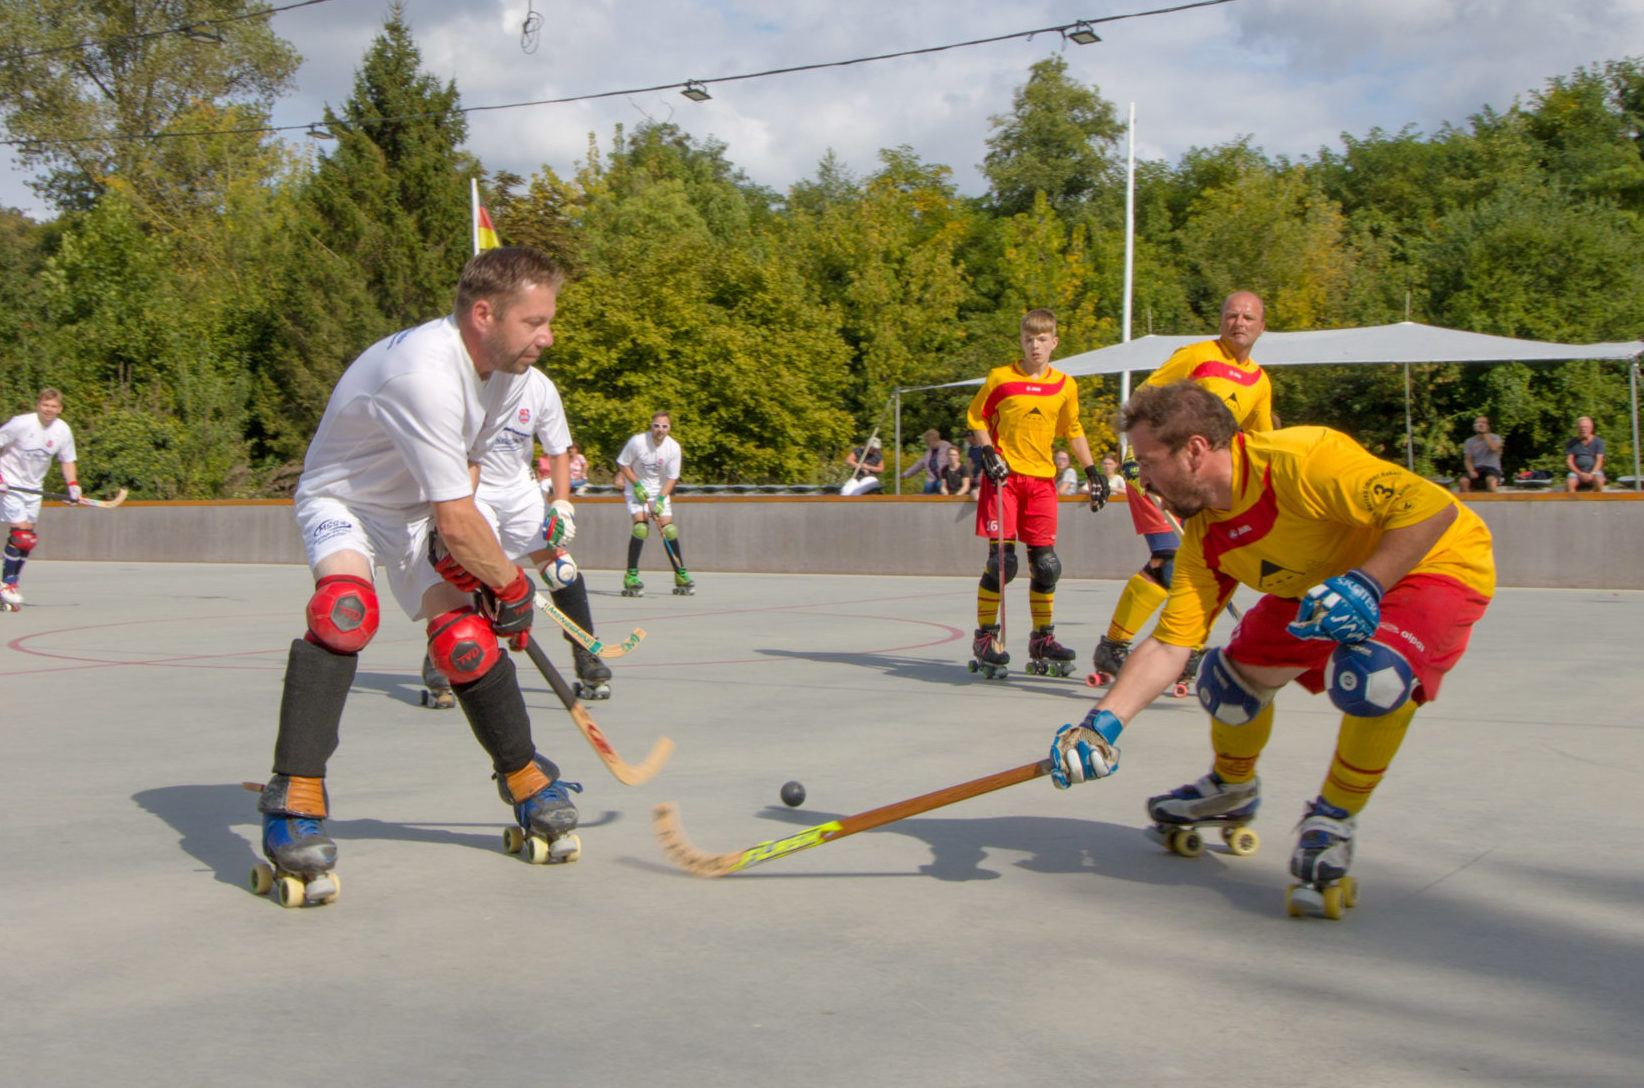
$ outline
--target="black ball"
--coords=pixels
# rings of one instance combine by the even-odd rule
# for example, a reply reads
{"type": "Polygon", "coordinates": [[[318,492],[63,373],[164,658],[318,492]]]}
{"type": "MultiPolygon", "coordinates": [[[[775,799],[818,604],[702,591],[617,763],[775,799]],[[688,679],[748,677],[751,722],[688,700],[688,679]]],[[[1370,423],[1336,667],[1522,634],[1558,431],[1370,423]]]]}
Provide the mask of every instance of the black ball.
{"type": "Polygon", "coordinates": [[[804,803],[806,793],[803,785],[797,781],[789,781],[782,786],[780,792],[781,800],[790,807],[796,807],[804,803]]]}

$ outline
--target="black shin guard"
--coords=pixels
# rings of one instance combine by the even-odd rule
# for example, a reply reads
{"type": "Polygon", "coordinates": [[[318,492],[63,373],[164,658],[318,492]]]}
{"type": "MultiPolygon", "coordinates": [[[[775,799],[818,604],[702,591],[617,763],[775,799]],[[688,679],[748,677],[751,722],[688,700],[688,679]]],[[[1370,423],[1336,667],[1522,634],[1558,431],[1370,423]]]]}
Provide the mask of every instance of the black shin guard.
{"type": "Polygon", "coordinates": [[[535,754],[529,718],[511,657],[505,653],[497,664],[477,680],[453,685],[453,689],[476,738],[492,759],[494,769],[500,776],[516,771],[530,762],[535,754]]]}
{"type": "MultiPolygon", "coordinates": [[[[569,586],[551,591],[550,596],[555,606],[584,631],[593,634],[594,629],[585,580],[580,572],[569,586]]],[[[567,633],[566,641],[573,641],[567,633]]]]}
{"type": "Polygon", "coordinates": [[[628,545],[627,568],[632,569],[638,569],[639,560],[644,544],[644,539],[636,536],[631,536],[628,545]]]}
{"type": "Polygon", "coordinates": [[[276,773],[299,777],[324,778],[327,762],[338,746],[340,719],[358,665],[357,654],[339,654],[300,638],[290,648],[284,682],[273,768],[276,773]]]}

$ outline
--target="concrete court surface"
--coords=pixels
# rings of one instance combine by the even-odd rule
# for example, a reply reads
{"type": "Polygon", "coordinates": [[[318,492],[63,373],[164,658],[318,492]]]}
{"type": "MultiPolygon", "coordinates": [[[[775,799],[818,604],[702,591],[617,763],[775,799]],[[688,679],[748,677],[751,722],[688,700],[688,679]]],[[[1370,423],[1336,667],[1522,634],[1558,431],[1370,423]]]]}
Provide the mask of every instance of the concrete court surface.
{"type": "MultiPolygon", "coordinates": [[[[624,788],[606,773],[522,657],[519,661],[541,748],[582,783],[583,859],[572,865],[533,868],[498,849],[507,814],[461,715],[417,706],[420,630],[393,611],[363,657],[329,779],[343,891],[333,906],[286,911],[242,886],[257,849],[255,798],[238,784],[268,772],[286,646],[299,631],[309,583],[301,567],[31,562],[24,611],[0,616],[0,789],[7,826],[0,836],[0,1085],[216,1085],[235,1081],[351,1085],[1167,1085],[1635,1085],[1644,1082],[1644,837],[1637,826],[1644,734],[1638,713],[1644,592],[1503,590],[1436,704],[1424,711],[1360,827],[1361,904],[1338,923],[1283,915],[1294,819],[1325,773],[1336,725],[1326,699],[1287,689],[1264,763],[1263,849],[1254,857],[1174,857],[1143,837],[1142,800],[1205,772],[1208,730],[1194,700],[1161,700],[1126,732],[1120,773],[1065,793],[1033,781],[710,881],[675,871],[655,846],[649,808],[674,800],[697,847],[726,852],[1043,757],[1056,724],[1081,717],[1089,697],[1073,680],[982,681],[963,670],[973,618],[973,579],[701,574],[697,597],[620,598],[615,572],[590,572],[601,634],[646,627],[649,639],[617,667],[615,698],[590,708],[618,750],[636,762],[663,733],[679,743],[671,764],[650,784],[624,788]],[[810,791],[800,810],[777,802],[788,778],[810,791]]],[[[1121,583],[1065,581],[1057,598],[1058,633],[1087,661],[1121,583]]],[[[1013,656],[1025,658],[1026,589],[1018,582],[1007,599],[1013,656]]]]}

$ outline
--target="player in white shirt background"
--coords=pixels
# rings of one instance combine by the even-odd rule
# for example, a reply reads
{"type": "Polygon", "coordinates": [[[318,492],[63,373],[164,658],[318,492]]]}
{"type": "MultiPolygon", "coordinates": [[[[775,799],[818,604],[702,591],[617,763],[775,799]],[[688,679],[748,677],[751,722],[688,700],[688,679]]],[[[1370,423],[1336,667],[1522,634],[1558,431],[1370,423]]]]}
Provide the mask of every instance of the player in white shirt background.
{"type": "Polygon", "coordinates": [[[60,418],[63,406],[61,394],[54,388],[46,388],[38,396],[35,410],[15,416],[0,427],[0,489],[0,519],[9,525],[0,577],[0,609],[15,610],[24,602],[19,587],[21,570],[38,540],[34,529],[43,496],[11,490],[14,486],[40,491],[53,457],[58,458],[71,503],[80,499],[75,446],[70,426],[60,418]]]}
{"type": "Polygon", "coordinates": [[[673,523],[671,496],[681,473],[682,452],[678,443],[671,436],[671,414],[661,410],[653,415],[648,432],[632,435],[617,458],[619,476],[624,482],[624,496],[632,523],[622,594],[626,596],[643,596],[643,583],[639,577],[639,559],[649,532],[649,519],[654,517],[660,529],[665,549],[670,549],[675,571],[675,593],[689,594],[694,592],[694,583],[684,565],[677,530],[673,523]]]}
{"type": "MultiPolygon", "coordinates": [[[[479,462],[479,479],[475,500],[495,531],[505,553],[516,562],[538,568],[555,605],[588,634],[595,633],[585,581],[573,562],[557,556],[574,538],[574,508],[567,499],[555,497],[546,513],[565,525],[556,549],[545,546],[545,485],[551,486],[554,496],[568,496],[571,437],[561,397],[554,383],[541,371],[534,368],[525,373],[499,411],[501,424],[479,462]],[[547,476],[540,482],[532,476],[533,445],[541,442],[547,476]]],[[[566,635],[573,653],[579,697],[593,699],[609,698],[611,670],[597,656],[566,635]]],[[[454,701],[450,686],[426,656],[421,673],[430,693],[424,700],[441,709],[454,701]]]]}
{"type": "Polygon", "coordinates": [[[577,814],[556,766],[536,753],[528,714],[507,647],[524,648],[535,609],[532,582],[507,555],[474,498],[478,462],[495,438],[516,384],[553,340],[551,325],[564,272],[553,260],[525,246],[486,250],[468,262],[460,277],[453,314],[396,334],[367,348],[338,380],[306,456],[293,507],[316,585],[306,609],[308,630],[289,648],[271,776],[262,791],[263,849],[272,865],[253,870],[258,890],[275,888],[284,904],[329,902],[337,897],[336,845],[323,831],[329,805],[324,780],[361,650],[378,629],[378,603],[372,570],[380,568],[393,596],[409,619],[427,619],[430,655],[452,686],[476,738],[490,757],[500,796],[511,806],[533,861],[570,861],[578,855],[577,814]]]}

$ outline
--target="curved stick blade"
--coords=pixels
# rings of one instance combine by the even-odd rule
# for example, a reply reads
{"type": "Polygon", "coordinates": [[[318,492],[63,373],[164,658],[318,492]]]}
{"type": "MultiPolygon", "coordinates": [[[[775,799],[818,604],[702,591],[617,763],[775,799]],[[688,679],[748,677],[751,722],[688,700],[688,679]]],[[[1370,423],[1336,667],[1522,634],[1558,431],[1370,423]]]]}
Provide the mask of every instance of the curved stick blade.
{"type": "Polygon", "coordinates": [[[707,878],[719,877],[735,871],[737,862],[742,858],[740,853],[714,855],[698,850],[685,837],[676,805],[672,802],[655,805],[652,815],[653,830],[666,857],[678,867],[692,875],[707,878]]]}

